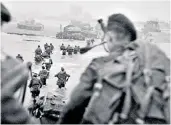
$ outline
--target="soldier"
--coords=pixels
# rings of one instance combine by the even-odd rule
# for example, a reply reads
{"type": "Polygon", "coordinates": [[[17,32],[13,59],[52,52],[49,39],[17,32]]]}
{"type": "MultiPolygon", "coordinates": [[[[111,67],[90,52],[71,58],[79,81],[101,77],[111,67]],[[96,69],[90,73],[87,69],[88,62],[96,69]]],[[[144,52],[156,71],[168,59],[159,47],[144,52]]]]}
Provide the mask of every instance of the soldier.
{"type": "Polygon", "coordinates": [[[42,82],[37,78],[37,74],[34,74],[30,82],[29,87],[32,94],[32,97],[35,98],[38,96],[39,96],[40,92],[40,88],[42,87],[42,82]]]}
{"type": "Polygon", "coordinates": [[[43,61],[42,65],[45,64],[46,70],[48,70],[49,71],[51,67],[51,66],[53,63],[52,59],[48,57],[44,58],[44,63],[43,61]]]}
{"type": "Polygon", "coordinates": [[[57,84],[60,89],[63,87],[65,87],[65,85],[68,80],[70,76],[71,75],[67,74],[63,67],[61,67],[61,71],[57,74],[54,76],[58,78],[57,84]]]}
{"type": "Polygon", "coordinates": [[[40,79],[43,85],[46,85],[46,80],[49,74],[47,70],[46,70],[44,66],[42,66],[42,69],[39,73],[40,79]]]}
{"type": "Polygon", "coordinates": [[[33,58],[35,58],[35,62],[37,63],[40,63],[42,60],[42,56],[41,55],[37,55],[33,58]]]}
{"type": "Polygon", "coordinates": [[[63,43],[62,44],[60,47],[60,50],[65,50],[66,49],[63,43]]]}
{"type": "Polygon", "coordinates": [[[77,46],[77,52],[80,52],[80,46],[77,46]]]}
{"type": "Polygon", "coordinates": [[[72,56],[73,48],[69,45],[67,49],[69,51],[67,51],[69,56],[72,56]]]}
{"type": "Polygon", "coordinates": [[[51,46],[47,46],[45,52],[46,50],[46,52],[49,56],[52,52],[52,51],[50,47],[51,46]]]}
{"type": "Polygon", "coordinates": [[[170,61],[162,51],[157,47],[148,43],[138,42],[133,42],[137,39],[136,31],[132,22],[128,18],[121,14],[114,14],[109,17],[107,27],[104,27],[104,41],[107,41],[107,45],[109,53],[109,55],[105,57],[100,57],[92,60],[92,61],[80,78],[80,82],[77,87],[73,91],[69,102],[64,109],[63,114],[60,119],[59,123],[64,124],[77,124],[81,123],[94,124],[107,124],[105,123],[114,124],[114,123],[119,124],[151,123],[156,124],[160,123],[164,124],[170,122],[166,122],[166,116],[161,115],[165,111],[161,109],[166,107],[165,102],[162,102],[163,99],[162,92],[166,90],[162,87],[165,83],[165,75],[170,76],[170,71],[166,72],[170,67],[169,63],[170,61]],[[77,117],[74,116],[78,113],[77,117]]]}
{"type": "Polygon", "coordinates": [[[62,58],[61,56],[62,59],[65,58],[67,50],[65,48],[62,52],[62,58]]]}
{"type": "Polygon", "coordinates": [[[42,57],[45,58],[49,57],[50,59],[50,56],[46,51],[42,53],[42,57]]]}
{"type": "Polygon", "coordinates": [[[42,51],[39,44],[38,47],[35,51],[35,55],[41,55],[42,53],[42,51]]]}
{"type": "Polygon", "coordinates": [[[24,59],[23,58],[19,53],[16,57],[16,59],[21,60],[19,61],[24,62],[24,59]]]}
{"type": "Polygon", "coordinates": [[[54,46],[52,44],[51,42],[50,44],[51,54],[54,49],[54,46]]]}
{"type": "Polygon", "coordinates": [[[78,47],[76,45],[74,49],[74,54],[77,54],[78,50],[78,47]]]}
{"type": "MultiPolygon", "coordinates": [[[[21,104],[14,96],[15,92],[16,92],[25,85],[26,85],[28,79],[29,71],[26,64],[18,62],[17,60],[8,55],[2,50],[1,51],[1,123],[4,124],[40,124],[36,120],[31,118],[28,114],[27,112],[21,104]]],[[[9,12],[3,4],[1,2],[1,25],[11,20],[11,16],[9,12]]],[[[31,69],[31,66],[28,67],[31,69]]]]}
{"type": "Polygon", "coordinates": [[[47,42],[45,45],[44,43],[44,49],[47,50],[45,49],[49,46],[47,42]]]}

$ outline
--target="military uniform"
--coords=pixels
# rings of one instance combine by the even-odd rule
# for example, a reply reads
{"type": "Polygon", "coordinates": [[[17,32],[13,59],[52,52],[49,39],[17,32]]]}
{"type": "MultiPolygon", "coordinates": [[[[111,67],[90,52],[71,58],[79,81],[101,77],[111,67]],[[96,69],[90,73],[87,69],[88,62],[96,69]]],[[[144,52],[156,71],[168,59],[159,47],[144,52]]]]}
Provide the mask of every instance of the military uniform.
{"type": "Polygon", "coordinates": [[[41,55],[42,53],[42,52],[41,48],[38,47],[35,51],[36,56],[37,55],[41,55]]]}
{"type": "Polygon", "coordinates": [[[32,96],[34,99],[37,95],[38,97],[40,93],[40,88],[42,87],[42,83],[38,78],[34,77],[33,77],[30,82],[29,87],[32,94],[32,96]]]}
{"type": "Polygon", "coordinates": [[[59,87],[60,88],[64,87],[68,78],[71,76],[64,71],[62,71],[60,72],[54,76],[58,78],[57,84],[59,87]]]}
{"type": "MultiPolygon", "coordinates": [[[[74,90],[71,96],[70,101],[66,107],[64,109],[64,113],[61,119],[60,123],[65,124],[77,124],[81,122],[83,117],[83,115],[88,104],[91,96],[92,96],[94,83],[96,83],[98,79],[99,76],[103,76],[104,70],[107,64],[112,62],[115,58],[122,54],[122,52],[117,52],[107,56],[94,59],[93,60],[82,75],[80,79],[80,83],[78,85],[74,90]],[[74,116],[77,115],[77,117],[74,116]]],[[[144,61],[144,56],[143,49],[144,51],[144,46],[148,47],[152,50],[149,57],[153,66],[156,67],[154,66],[160,67],[161,71],[156,72],[155,73],[153,84],[157,85],[160,89],[163,89],[162,80],[161,82],[163,76],[161,72],[163,69],[163,72],[165,68],[170,67],[169,63],[167,63],[168,59],[163,52],[160,51],[157,47],[150,44],[141,44],[141,45],[138,43],[141,47],[137,50],[139,53],[142,60],[142,64],[144,61]],[[163,64],[166,64],[166,63],[168,64],[163,66],[163,64]],[[155,60],[152,59],[156,58],[155,59],[155,60]]],[[[159,108],[154,106],[152,110],[151,109],[148,115],[149,119],[147,119],[146,123],[151,123],[152,118],[154,117],[153,121],[154,125],[156,123],[166,123],[166,122],[162,120],[163,119],[162,113],[161,112],[159,108]],[[156,120],[155,122],[155,118],[161,119],[161,120],[156,120]]],[[[140,100],[141,100],[142,96],[139,92],[142,87],[143,83],[141,83],[145,81],[142,80],[139,84],[137,88],[135,89],[136,93],[140,100]]],[[[135,118],[135,112],[130,113],[132,114],[130,119],[129,120],[124,122],[125,123],[129,124],[134,122],[130,120],[135,118]]],[[[82,120],[84,121],[83,123],[91,123],[90,121],[82,120]]],[[[140,70],[137,70],[137,74],[138,72],[140,70]]]]}
{"type": "Polygon", "coordinates": [[[40,79],[43,85],[46,85],[46,80],[48,76],[48,74],[47,70],[43,69],[39,72],[40,79]]]}
{"type": "Polygon", "coordinates": [[[76,46],[74,49],[74,54],[77,54],[78,50],[78,48],[76,46]]]}
{"type": "MultiPolygon", "coordinates": [[[[59,123],[64,124],[77,124],[81,123],[96,124],[106,124],[110,122],[111,114],[118,113],[122,113],[122,111],[129,111],[128,117],[123,116],[124,120],[119,118],[116,123],[121,124],[134,124],[137,122],[136,119],[138,117],[145,116],[145,123],[150,123],[157,124],[159,123],[166,124],[166,120],[163,114],[165,107],[163,104],[163,97],[161,96],[161,92],[165,91],[165,75],[170,76],[168,69],[168,67],[170,71],[170,61],[162,51],[157,47],[149,43],[145,43],[140,41],[134,42],[132,41],[136,40],[136,31],[132,23],[124,15],[120,14],[115,14],[110,16],[108,21],[107,30],[110,31],[115,30],[116,26],[120,26],[125,29],[128,33],[130,37],[130,43],[117,51],[111,52],[109,56],[97,58],[92,60],[92,61],[82,75],[80,79],[80,82],[77,86],[73,91],[69,101],[64,110],[59,123]],[[129,99],[130,103],[121,98],[119,101],[121,102],[116,112],[112,112],[113,109],[109,108],[110,106],[108,101],[110,101],[117,98],[116,95],[109,96],[112,90],[110,88],[120,87],[123,85],[118,85],[117,83],[122,83],[119,81],[123,81],[125,77],[121,75],[114,74],[114,72],[120,72],[120,70],[122,75],[121,69],[125,71],[125,67],[118,67],[120,63],[120,57],[125,56],[125,50],[133,50],[137,53],[134,54],[137,56],[135,64],[136,64],[133,70],[133,74],[134,80],[131,81],[133,85],[131,87],[132,95],[126,95],[127,93],[125,91],[125,98],[130,97],[129,99]],[[145,83],[146,79],[144,74],[147,63],[150,67],[152,75],[149,77],[153,80],[149,84],[156,87],[158,92],[153,95],[154,97],[151,103],[149,108],[142,108],[147,102],[143,100],[146,98],[147,93],[147,87],[150,91],[148,84],[146,87],[145,83]],[[95,100],[96,104],[88,103],[93,95],[94,97],[94,85],[99,82],[102,83],[106,83],[104,86],[109,87],[105,96],[103,89],[102,90],[103,95],[99,100],[95,100]],[[108,80],[112,83],[108,86],[106,86],[108,80]],[[90,105],[95,106],[88,109],[90,105]],[[88,115],[83,114],[88,112],[89,111],[88,115]],[[145,50],[149,50],[148,54],[145,50]],[[108,99],[106,103],[105,99],[108,99]],[[122,105],[127,107],[121,107],[122,105]],[[112,85],[117,84],[117,86],[112,85]],[[115,98],[111,97],[114,96],[115,98]]],[[[126,62],[124,65],[128,65],[126,62]]]]}

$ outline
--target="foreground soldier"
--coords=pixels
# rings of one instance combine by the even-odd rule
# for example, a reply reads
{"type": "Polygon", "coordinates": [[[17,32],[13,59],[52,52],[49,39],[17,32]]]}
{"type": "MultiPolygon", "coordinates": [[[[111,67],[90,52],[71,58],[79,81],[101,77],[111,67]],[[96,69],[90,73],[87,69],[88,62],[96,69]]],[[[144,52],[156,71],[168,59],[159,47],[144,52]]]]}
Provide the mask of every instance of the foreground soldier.
{"type": "Polygon", "coordinates": [[[40,91],[41,86],[42,88],[42,82],[37,78],[37,74],[34,74],[33,77],[30,82],[29,87],[32,94],[32,97],[35,99],[38,95],[39,97],[40,91]]]}
{"type": "Polygon", "coordinates": [[[35,51],[35,55],[41,55],[42,53],[42,51],[39,44],[38,47],[35,51]]]}
{"type": "Polygon", "coordinates": [[[49,73],[48,72],[45,68],[46,67],[42,66],[42,69],[39,73],[40,79],[43,85],[46,85],[46,80],[48,76],[49,73]]]}
{"type": "MultiPolygon", "coordinates": [[[[19,90],[21,87],[27,83],[29,72],[27,67],[26,64],[22,63],[8,55],[7,56],[3,50],[1,52],[1,123],[4,124],[34,124],[34,123],[38,124],[39,122],[36,123],[35,120],[32,119],[24,108],[21,104],[14,96],[15,92],[19,90]]],[[[5,22],[9,22],[11,19],[10,13],[8,11],[4,6],[5,5],[1,4],[1,25],[5,23],[5,22]]]]}
{"type": "Polygon", "coordinates": [[[65,87],[65,85],[68,80],[70,76],[71,75],[67,74],[63,67],[61,67],[61,71],[57,74],[54,76],[58,78],[57,84],[60,89],[63,87],[65,87]]]}
{"type": "Polygon", "coordinates": [[[16,57],[16,59],[21,60],[19,61],[24,62],[24,59],[23,58],[19,53],[16,57]]]}
{"type": "Polygon", "coordinates": [[[80,123],[97,124],[134,124],[138,123],[143,124],[143,123],[150,124],[162,124],[169,123],[169,115],[170,111],[168,105],[170,105],[169,100],[170,96],[164,97],[163,93],[165,93],[168,84],[170,84],[165,77],[170,75],[170,61],[163,52],[155,46],[148,43],[138,42],[134,42],[136,39],[136,32],[134,27],[132,23],[128,18],[121,14],[115,14],[110,16],[108,20],[108,24],[104,31],[105,35],[104,39],[107,43],[109,54],[109,56],[97,58],[93,60],[82,75],[80,79],[80,83],[75,89],[72,94],[69,102],[65,108],[61,119],[59,123],[66,124],[76,124],[80,123]]]}

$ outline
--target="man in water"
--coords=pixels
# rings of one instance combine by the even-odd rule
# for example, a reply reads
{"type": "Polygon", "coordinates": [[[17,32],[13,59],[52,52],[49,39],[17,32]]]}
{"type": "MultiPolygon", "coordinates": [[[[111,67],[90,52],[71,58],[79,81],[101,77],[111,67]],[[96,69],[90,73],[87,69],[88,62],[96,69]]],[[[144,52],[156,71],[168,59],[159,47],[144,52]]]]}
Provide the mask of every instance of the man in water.
{"type": "Polygon", "coordinates": [[[44,68],[46,67],[42,66],[42,69],[39,73],[40,79],[43,85],[46,85],[46,80],[49,74],[49,72],[44,68]]]}
{"type": "Polygon", "coordinates": [[[50,59],[50,56],[46,51],[42,53],[42,57],[45,58],[49,57],[50,59]]]}
{"type": "Polygon", "coordinates": [[[73,50],[73,48],[69,45],[67,49],[68,55],[71,56],[72,56],[73,50]]]}
{"type": "Polygon", "coordinates": [[[57,74],[54,76],[58,78],[57,84],[60,89],[63,87],[65,87],[65,85],[68,80],[70,76],[71,75],[67,74],[63,67],[61,67],[61,71],[57,74]]]}
{"type": "Polygon", "coordinates": [[[48,46],[45,51],[46,51],[49,56],[52,52],[51,48],[52,47],[48,46]]]}
{"type": "Polygon", "coordinates": [[[51,54],[54,49],[54,47],[52,43],[50,43],[51,54]]]}
{"type": "Polygon", "coordinates": [[[78,47],[76,45],[74,48],[74,54],[77,54],[78,50],[78,47]]]}
{"type": "Polygon", "coordinates": [[[16,57],[16,59],[21,60],[19,61],[24,62],[24,59],[23,58],[19,53],[16,57]]]}
{"type": "Polygon", "coordinates": [[[47,42],[45,45],[44,43],[44,49],[47,50],[45,49],[49,46],[47,42]]]}
{"type": "Polygon", "coordinates": [[[60,50],[65,50],[66,49],[63,43],[62,44],[60,47],[60,50]]]}
{"type": "Polygon", "coordinates": [[[42,53],[42,48],[41,50],[40,45],[38,45],[38,47],[35,51],[35,55],[41,55],[42,53]]]}
{"type": "Polygon", "coordinates": [[[46,70],[48,70],[49,71],[51,67],[51,66],[53,63],[51,58],[47,57],[45,57],[44,59],[44,63],[43,61],[42,65],[45,64],[46,70]]]}
{"type": "Polygon", "coordinates": [[[38,96],[39,96],[40,92],[40,88],[42,87],[42,82],[37,78],[37,74],[34,74],[30,82],[29,87],[32,94],[32,97],[35,98],[38,96]]]}

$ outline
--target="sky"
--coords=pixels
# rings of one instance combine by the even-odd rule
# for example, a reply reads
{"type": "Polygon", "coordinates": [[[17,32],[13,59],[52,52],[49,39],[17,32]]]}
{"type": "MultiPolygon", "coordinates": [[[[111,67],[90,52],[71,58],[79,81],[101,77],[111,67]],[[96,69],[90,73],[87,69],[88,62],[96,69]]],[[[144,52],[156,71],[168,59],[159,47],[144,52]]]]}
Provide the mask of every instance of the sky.
{"type": "Polygon", "coordinates": [[[120,1],[23,1],[3,1],[4,5],[8,8],[14,18],[19,19],[33,18],[40,19],[53,19],[51,20],[60,19],[58,18],[67,20],[71,18],[75,19],[76,18],[83,20],[95,19],[95,20],[100,18],[107,19],[110,14],[117,13],[122,13],[126,15],[129,18],[134,21],[144,21],[154,19],[165,21],[169,21],[170,19],[170,1],[166,0],[147,0],[137,0],[139,1],[132,0],[122,1],[124,0],[120,1]]]}

